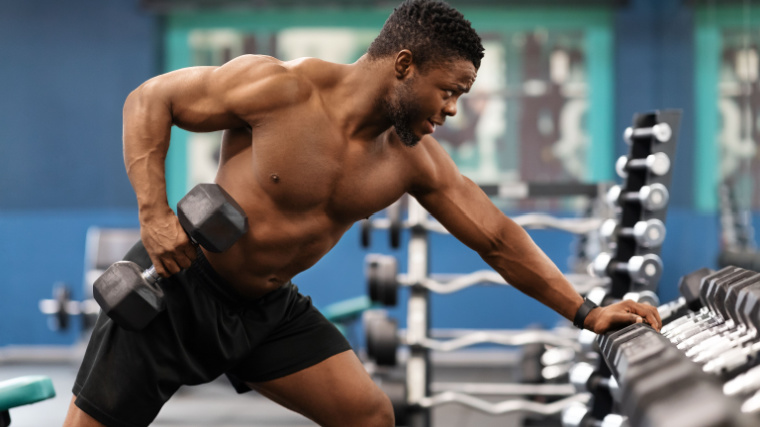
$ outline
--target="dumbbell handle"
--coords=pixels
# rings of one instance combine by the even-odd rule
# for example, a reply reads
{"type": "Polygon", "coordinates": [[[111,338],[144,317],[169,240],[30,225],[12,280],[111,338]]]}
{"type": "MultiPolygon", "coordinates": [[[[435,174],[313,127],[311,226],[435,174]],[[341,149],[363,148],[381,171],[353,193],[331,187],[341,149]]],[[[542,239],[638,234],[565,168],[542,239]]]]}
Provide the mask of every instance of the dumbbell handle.
{"type": "Polygon", "coordinates": [[[628,127],[624,133],[624,139],[630,144],[634,138],[650,138],[654,136],[659,142],[667,142],[672,136],[672,130],[668,124],[663,122],[656,124],[651,127],[638,128],[628,127]]]}
{"type": "Polygon", "coordinates": [[[725,340],[735,342],[742,339],[747,333],[747,328],[743,325],[739,325],[738,327],[724,331],[708,337],[694,345],[690,348],[686,349],[685,353],[689,358],[694,357],[703,352],[707,351],[715,344],[725,340]]]}
{"type": "Polygon", "coordinates": [[[722,319],[710,318],[704,322],[696,323],[692,327],[685,329],[677,335],[668,337],[672,343],[677,345],[686,340],[698,334],[707,328],[710,328],[719,325],[723,323],[722,319]]]}
{"type": "Polygon", "coordinates": [[[702,307],[699,311],[690,313],[680,318],[675,320],[662,328],[661,332],[664,336],[671,337],[676,335],[684,330],[713,317],[711,312],[706,307],[702,307]]]}
{"type": "Polygon", "coordinates": [[[690,352],[697,352],[707,344],[723,338],[738,331],[742,332],[747,329],[740,325],[735,325],[733,321],[730,320],[723,323],[707,329],[683,341],[677,345],[678,349],[685,351],[688,356],[690,352]]]}
{"type": "Polygon", "coordinates": [[[147,269],[142,272],[142,274],[143,278],[149,283],[151,284],[155,284],[160,278],[160,277],[157,272],[154,265],[152,265],[147,269]]]}
{"type": "Polygon", "coordinates": [[[687,319],[675,325],[662,333],[671,340],[685,332],[687,332],[695,328],[702,328],[707,324],[716,320],[713,314],[708,309],[704,309],[699,312],[694,314],[687,319]]]}
{"type": "Polygon", "coordinates": [[[703,370],[708,373],[717,374],[723,371],[730,372],[737,368],[743,366],[760,351],[760,343],[755,343],[749,346],[734,348],[721,354],[709,361],[704,365],[703,370]]]}
{"type": "Polygon", "coordinates": [[[754,339],[756,335],[753,328],[753,332],[744,335],[735,340],[725,340],[717,342],[711,347],[693,357],[693,360],[698,363],[704,363],[726,351],[735,348],[740,348],[746,343],[754,339]]]}
{"type": "Polygon", "coordinates": [[[760,388],[760,366],[755,366],[746,372],[725,383],[723,390],[725,395],[732,396],[749,393],[760,388]]]}

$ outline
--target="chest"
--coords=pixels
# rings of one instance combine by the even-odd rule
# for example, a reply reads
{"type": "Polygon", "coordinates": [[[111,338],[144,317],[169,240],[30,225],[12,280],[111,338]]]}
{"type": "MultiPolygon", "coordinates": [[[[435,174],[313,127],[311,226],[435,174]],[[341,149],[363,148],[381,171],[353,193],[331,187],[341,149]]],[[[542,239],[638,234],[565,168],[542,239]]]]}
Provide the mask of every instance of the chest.
{"type": "Polygon", "coordinates": [[[344,222],[353,222],[382,209],[400,197],[406,190],[407,174],[405,170],[405,147],[396,147],[381,141],[348,140],[338,128],[329,125],[329,120],[321,114],[302,112],[297,123],[290,122],[285,118],[278,118],[253,131],[250,158],[253,176],[258,185],[281,210],[302,213],[313,210],[319,210],[336,220],[344,222]]]}

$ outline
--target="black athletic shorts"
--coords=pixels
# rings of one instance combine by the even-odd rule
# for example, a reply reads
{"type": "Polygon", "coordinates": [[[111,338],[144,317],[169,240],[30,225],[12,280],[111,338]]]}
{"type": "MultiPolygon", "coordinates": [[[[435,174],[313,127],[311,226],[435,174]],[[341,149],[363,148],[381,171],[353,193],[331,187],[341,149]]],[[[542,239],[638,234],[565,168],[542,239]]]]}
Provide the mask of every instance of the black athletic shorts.
{"type": "MultiPolygon", "coordinates": [[[[254,301],[235,296],[231,288],[212,268],[199,250],[199,255],[190,268],[158,283],[165,293],[166,307],[143,331],[134,332],[123,329],[102,313],[98,319],[73,388],[77,406],[104,425],[116,427],[147,426],[152,422],[163,405],[180,386],[206,383],[226,373],[238,393],[251,390],[245,383],[273,380],[304,369],[352,348],[343,336],[312,304],[310,298],[300,294],[296,286],[290,283],[254,301]]],[[[124,257],[146,268],[151,264],[143,245],[139,243],[124,257]]]]}

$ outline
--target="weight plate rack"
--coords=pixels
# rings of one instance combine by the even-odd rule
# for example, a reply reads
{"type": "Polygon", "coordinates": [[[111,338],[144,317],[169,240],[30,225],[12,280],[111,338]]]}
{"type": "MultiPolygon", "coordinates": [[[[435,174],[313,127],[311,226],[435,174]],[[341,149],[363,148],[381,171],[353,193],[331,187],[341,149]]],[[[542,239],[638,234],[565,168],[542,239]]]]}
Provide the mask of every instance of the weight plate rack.
{"type": "MultiPolygon", "coordinates": [[[[562,331],[466,331],[461,335],[448,339],[432,338],[435,334],[430,325],[430,293],[450,294],[475,285],[508,285],[502,277],[489,269],[462,275],[434,275],[429,272],[429,232],[448,233],[416,200],[410,198],[395,205],[407,205],[408,217],[404,220],[397,213],[386,218],[367,220],[362,226],[362,242],[369,242],[368,233],[374,229],[388,229],[391,234],[409,229],[407,273],[399,273],[396,257],[389,255],[369,254],[365,261],[368,293],[372,301],[387,306],[397,305],[400,287],[408,288],[407,329],[399,332],[397,321],[388,317],[387,312],[364,313],[368,356],[382,372],[374,377],[393,402],[398,426],[427,427],[432,426],[431,408],[444,404],[457,403],[488,414],[497,415],[517,412],[545,417],[557,417],[566,406],[573,404],[587,405],[590,395],[576,392],[570,384],[542,384],[434,383],[431,378],[432,366],[430,355],[432,351],[449,352],[484,343],[523,347],[536,344],[543,352],[545,346],[568,349],[574,354],[580,350],[576,330],[562,331]],[[396,351],[402,344],[409,349],[403,376],[396,371],[382,371],[384,367],[397,365],[396,351]],[[512,397],[500,402],[479,398],[479,394],[512,397]],[[524,399],[531,396],[542,396],[546,402],[524,399]]],[[[521,183],[481,187],[486,194],[499,197],[542,197],[575,196],[604,199],[607,187],[594,184],[574,184],[555,186],[536,183],[521,183]]],[[[531,214],[512,218],[524,228],[558,229],[575,234],[583,234],[597,231],[603,221],[597,218],[557,218],[541,214],[531,214]]],[[[604,279],[577,274],[567,278],[585,293],[604,284],[604,279]]],[[[540,367],[537,376],[541,376],[540,367]]]]}

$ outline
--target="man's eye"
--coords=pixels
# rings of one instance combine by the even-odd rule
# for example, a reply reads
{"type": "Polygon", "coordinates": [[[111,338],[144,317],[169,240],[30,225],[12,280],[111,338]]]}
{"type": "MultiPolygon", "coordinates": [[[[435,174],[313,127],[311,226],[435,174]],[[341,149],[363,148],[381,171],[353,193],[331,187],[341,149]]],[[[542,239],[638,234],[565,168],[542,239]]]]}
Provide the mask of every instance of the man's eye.
{"type": "Polygon", "coordinates": [[[451,90],[445,90],[444,92],[447,98],[451,97],[452,95],[453,97],[453,91],[451,90]]]}

